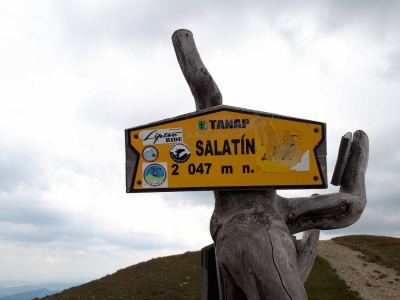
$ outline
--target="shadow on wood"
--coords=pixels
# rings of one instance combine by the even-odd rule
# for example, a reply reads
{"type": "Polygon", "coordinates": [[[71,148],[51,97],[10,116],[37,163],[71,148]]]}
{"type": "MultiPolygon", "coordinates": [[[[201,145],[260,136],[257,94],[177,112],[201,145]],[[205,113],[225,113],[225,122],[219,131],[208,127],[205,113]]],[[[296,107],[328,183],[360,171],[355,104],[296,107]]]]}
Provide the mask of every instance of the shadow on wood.
{"type": "Polygon", "coordinates": [[[209,246],[205,247],[201,250],[202,268],[202,275],[201,300],[219,300],[218,283],[215,252],[214,244],[210,244],[209,246]]]}

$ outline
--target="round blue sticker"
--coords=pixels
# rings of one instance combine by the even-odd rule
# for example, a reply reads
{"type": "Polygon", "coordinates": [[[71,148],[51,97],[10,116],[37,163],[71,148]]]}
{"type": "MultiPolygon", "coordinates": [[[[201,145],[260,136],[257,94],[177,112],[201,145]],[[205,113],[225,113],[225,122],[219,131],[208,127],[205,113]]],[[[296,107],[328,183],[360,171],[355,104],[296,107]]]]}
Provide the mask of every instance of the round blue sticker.
{"type": "Polygon", "coordinates": [[[146,161],[151,162],[155,161],[158,157],[158,150],[154,147],[152,146],[148,146],[143,149],[142,154],[143,157],[146,161]]]}
{"type": "Polygon", "coordinates": [[[146,183],[150,185],[150,186],[157,187],[164,183],[165,180],[167,175],[165,170],[163,166],[159,164],[150,164],[145,168],[144,172],[143,177],[146,183]]]}

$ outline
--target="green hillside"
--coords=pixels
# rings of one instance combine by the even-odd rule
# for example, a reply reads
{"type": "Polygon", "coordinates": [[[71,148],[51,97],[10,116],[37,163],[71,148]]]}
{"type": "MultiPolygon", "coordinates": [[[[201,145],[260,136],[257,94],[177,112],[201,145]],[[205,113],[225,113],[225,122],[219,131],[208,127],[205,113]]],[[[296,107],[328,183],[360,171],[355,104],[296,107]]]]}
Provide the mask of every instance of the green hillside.
{"type": "Polygon", "coordinates": [[[65,290],[61,293],[44,298],[53,300],[80,299],[78,300],[88,299],[92,300],[97,299],[137,299],[141,300],[160,299],[200,299],[201,271],[201,254],[199,250],[196,252],[187,252],[183,254],[153,259],[119,270],[115,273],[76,287],[65,290]]]}
{"type": "MultiPolygon", "coordinates": [[[[66,300],[71,299],[82,300],[87,299],[116,300],[137,299],[142,300],[161,299],[176,300],[191,299],[200,300],[201,276],[201,252],[187,252],[183,254],[158,258],[119,270],[115,273],[87,283],[44,298],[48,300],[66,300]]],[[[346,284],[336,276],[335,272],[323,258],[317,257],[310,275],[305,285],[309,300],[329,300],[333,299],[350,300],[360,299],[357,293],[349,290],[346,284]]],[[[363,259],[376,262],[400,270],[400,239],[388,237],[364,236],[347,236],[332,239],[336,242],[350,247],[363,253],[363,259]]]]}

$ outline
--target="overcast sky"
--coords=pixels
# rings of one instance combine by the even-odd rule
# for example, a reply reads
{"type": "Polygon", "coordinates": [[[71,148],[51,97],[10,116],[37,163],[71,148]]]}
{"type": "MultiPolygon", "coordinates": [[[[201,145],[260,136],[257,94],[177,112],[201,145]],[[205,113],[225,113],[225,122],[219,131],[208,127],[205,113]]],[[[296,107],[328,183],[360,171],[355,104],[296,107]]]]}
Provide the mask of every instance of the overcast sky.
{"type": "MultiPolygon", "coordinates": [[[[367,206],[359,222],[349,228],[323,232],[321,238],[350,234],[366,234],[400,236],[400,119],[399,114],[400,84],[400,1],[260,1],[195,1],[169,0],[61,1],[1,1],[0,9],[0,279],[47,280],[93,280],[149,258],[197,250],[211,243],[209,224],[214,202],[212,192],[125,194],[125,174],[124,129],[195,111],[194,101],[177,62],[171,40],[174,31],[183,28],[191,30],[203,61],[220,88],[225,104],[327,123],[328,159],[328,177],[332,176],[340,139],[347,131],[364,130],[370,137],[370,160],[367,173],[367,206]]],[[[327,190],[306,190],[278,191],[283,196],[298,196],[339,191],[331,185],[327,190]]]]}

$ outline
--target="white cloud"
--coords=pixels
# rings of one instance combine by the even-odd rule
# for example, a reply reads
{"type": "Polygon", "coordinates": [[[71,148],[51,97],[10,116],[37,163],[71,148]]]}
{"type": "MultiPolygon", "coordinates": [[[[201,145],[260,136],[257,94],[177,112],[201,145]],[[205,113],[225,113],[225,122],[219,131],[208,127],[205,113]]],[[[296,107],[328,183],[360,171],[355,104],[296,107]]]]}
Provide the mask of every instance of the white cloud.
{"type": "MultiPolygon", "coordinates": [[[[0,50],[0,239],[0,267],[8,278],[30,279],[34,278],[73,277],[79,267],[81,278],[92,279],[152,257],[199,249],[210,243],[209,222],[213,207],[213,192],[125,194],[124,163],[124,129],[194,111],[194,101],[177,63],[170,36],[176,29],[185,28],[192,30],[203,61],[221,89],[225,104],[325,122],[328,134],[328,171],[332,174],[341,135],[361,128],[369,134],[371,151],[367,181],[368,205],[360,221],[347,229],[323,232],[321,238],[350,233],[366,233],[398,236],[400,207],[397,202],[400,152],[396,131],[399,127],[398,108],[398,55],[400,47],[398,1],[388,1],[384,3],[347,1],[295,2],[261,1],[200,1],[193,3],[178,1],[149,2],[120,0],[115,2],[72,1],[52,2],[5,2],[1,4],[0,37],[4,43],[0,50]]],[[[285,196],[308,196],[316,191],[278,191],[285,196]]],[[[339,189],[331,186],[317,193],[335,192],[339,189]]]]}

